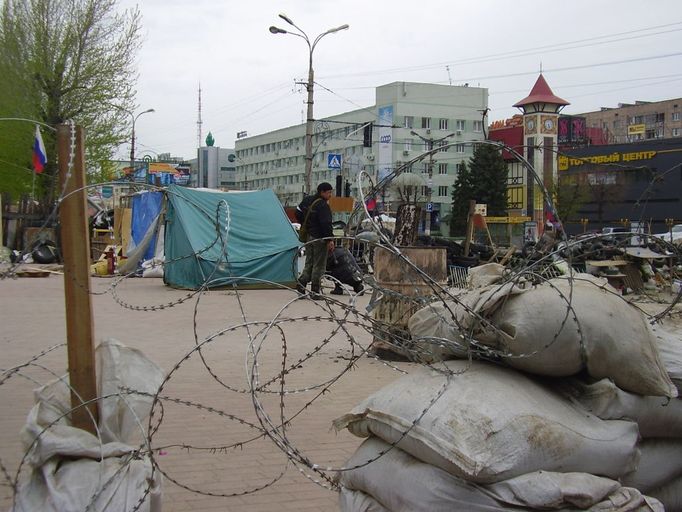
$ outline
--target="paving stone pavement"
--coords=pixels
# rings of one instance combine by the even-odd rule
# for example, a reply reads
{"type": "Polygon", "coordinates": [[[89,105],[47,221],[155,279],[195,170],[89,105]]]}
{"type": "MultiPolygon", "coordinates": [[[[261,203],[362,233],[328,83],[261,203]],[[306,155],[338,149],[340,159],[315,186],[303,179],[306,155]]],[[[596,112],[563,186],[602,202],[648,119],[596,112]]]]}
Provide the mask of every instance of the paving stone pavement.
{"type": "MultiPolygon", "coordinates": [[[[229,330],[203,347],[204,364],[196,353],[185,359],[195,346],[194,325],[199,341],[228,327],[252,321],[269,321],[275,318],[322,314],[328,316],[315,301],[297,300],[281,311],[296,295],[288,290],[251,290],[238,293],[222,290],[209,292],[177,306],[157,311],[136,311],[119,306],[111,293],[92,295],[96,342],[110,337],[142,351],[167,372],[182,362],[164,390],[164,394],[201,404],[258,424],[250,393],[235,393],[224,386],[247,388],[246,368],[249,363],[246,329],[229,330]]],[[[164,473],[163,511],[237,511],[338,510],[337,494],[314,483],[292,465],[271,440],[260,439],[236,449],[214,449],[254,437],[254,429],[206,410],[168,402],[163,405],[163,420],[152,441],[159,466],[164,473]],[[264,486],[259,492],[231,497],[210,496],[237,493],[264,486]],[[266,485],[284,471],[284,476],[272,485],[266,485]],[[192,450],[182,448],[187,445],[204,448],[192,450]]],[[[287,375],[286,388],[305,388],[341,377],[310,408],[302,408],[320,393],[320,389],[285,396],[284,415],[292,419],[286,438],[312,462],[322,467],[340,467],[362,441],[346,431],[335,433],[330,423],[379,388],[401,375],[385,363],[363,356],[350,371],[344,372],[352,352],[346,336],[337,335],[308,361],[287,375]]],[[[42,278],[5,279],[0,281],[0,368],[5,369],[24,363],[47,347],[66,342],[63,277],[55,274],[42,278]]],[[[31,367],[0,385],[0,461],[13,477],[22,455],[19,434],[33,401],[32,389],[67,371],[66,347],[60,347],[38,360],[47,369],[31,367]]],[[[281,326],[286,337],[286,361],[289,366],[321,343],[334,324],[325,321],[299,320],[281,326]]],[[[188,292],[165,287],[160,279],[136,279],[126,280],[116,288],[119,299],[138,307],[165,304],[186,296],[188,292]]],[[[281,370],[283,357],[282,341],[276,329],[264,342],[257,356],[261,383],[281,370]]],[[[269,394],[260,395],[264,409],[274,423],[280,420],[279,382],[274,384],[269,394]]],[[[11,509],[11,490],[1,478],[0,510],[11,509]]],[[[348,324],[348,331],[365,347],[371,340],[370,333],[348,324]]],[[[115,281],[111,278],[92,278],[94,293],[104,292],[115,281]]],[[[364,311],[369,297],[360,297],[357,308],[364,311]]],[[[414,366],[409,363],[394,363],[407,371],[414,366]]],[[[342,318],[343,308],[335,306],[334,313],[342,318]]],[[[251,325],[251,334],[260,327],[251,325]]],[[[340,299],[349,302],[347,294],[340,299]]]]}

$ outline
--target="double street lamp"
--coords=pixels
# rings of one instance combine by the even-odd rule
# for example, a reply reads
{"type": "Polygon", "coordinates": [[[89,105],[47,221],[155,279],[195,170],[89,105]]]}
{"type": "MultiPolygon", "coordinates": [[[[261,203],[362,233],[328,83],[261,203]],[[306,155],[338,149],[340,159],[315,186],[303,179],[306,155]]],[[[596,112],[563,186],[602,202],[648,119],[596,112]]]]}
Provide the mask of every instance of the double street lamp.
{"type": "Polygon", "coordinates": [[[138,113],[139,114],[134,114],[134,112],[123,107],[115,104],[109,104],[112,106],[130,115],[132,122],[131,138],[130,161],[131,172],[134,176],[135,149],[135,125],[138,118],[142,115],[148,113],[152,113],[156,111],[152,108],[148,109],[138,113]]]}
{"type": "Polygon", "coordinates": [[[414,131],[410,131],[411,134],[419,138],[426,143],[427,150],[430,151],[429,157],[428,168],[427,195],[427,207],[426,211],[424,233],[426,236],[430,236],[430,232],[432,211],[428,209],[428,205],[431,204],[432,198],[433,160],[433,154],[436,143],[441,142],[455,135],[455,133],[451,133],[443,137],[436,139],[430,138],[426,138],[414,131]]]}
{"type": "Polygon", "coordinates": [[[326,35],[338,32],[349,28],[348,23],[335,28],[332,28],[320,34],[311,42],[307,34],[301,29],[288,17],[284,14],[279,14],[279,17],[297,30],[297,32],[291,32],[272,25],[268,30],[273,34],[289,34],[304,39],[309,49],[309,58],[308,79],[306,84],[307,94],[307,107],[305,157],[305,193],[310,194],[312,186],[312,164],[313,156],[312,145],[313,125],[314,121],[313,112],[313,90],[314,86],[313,55],[314,50],[319,41],[326,35]]]}

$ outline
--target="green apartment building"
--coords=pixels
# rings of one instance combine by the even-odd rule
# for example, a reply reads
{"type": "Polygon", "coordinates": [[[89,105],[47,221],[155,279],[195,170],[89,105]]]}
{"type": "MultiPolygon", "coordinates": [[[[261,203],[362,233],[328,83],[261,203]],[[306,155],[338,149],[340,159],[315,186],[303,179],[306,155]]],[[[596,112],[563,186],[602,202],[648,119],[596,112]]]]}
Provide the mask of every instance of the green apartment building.
{"type": "MultiPolygon", "coordinates": [[[[438,231],[440,219],[450,211],[451,192],[460,164],[471,157],[473,150],[470,143],[484,138],[485,114],[488,103],[487,88],[404,82],[395,82],[375,88],[376,105],[315,121],[313,140],[313,158],[312,181],[313,187],[322,180],[337,184],[337,176],[342,176],[342,191],[358,199],[357,175],[364,170],[376,182],[388,173],[433,147],[444,147],[432,156],[413,166],[410,172],[418,177],[422,186],[419,202],[431,212],[431,231],[438,231]]],[[[237,158],[236,188],[242,190],[273,189],[284,206],[294,206],[302,199],[305,186],[305,123],[237,140],[235,144],[237,158]]],[[[383,211],[394,212],[399,204],[397,196],[387,187],[377,199],[383,211]]]]}

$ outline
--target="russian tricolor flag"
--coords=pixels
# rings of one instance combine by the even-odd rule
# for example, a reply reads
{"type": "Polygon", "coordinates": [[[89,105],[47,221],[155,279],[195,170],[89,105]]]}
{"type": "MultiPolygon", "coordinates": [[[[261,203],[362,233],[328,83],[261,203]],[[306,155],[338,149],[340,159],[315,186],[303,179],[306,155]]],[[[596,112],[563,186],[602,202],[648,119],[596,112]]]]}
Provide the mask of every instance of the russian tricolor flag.
{"type": "Polygon", "coordinates": [[[43,173],[44,167],[47,162],[46,152],[40,131],[38,125],[36,125],[35,138],[33,148],[33,166],[36,173],[38,174],[43,173]]]}

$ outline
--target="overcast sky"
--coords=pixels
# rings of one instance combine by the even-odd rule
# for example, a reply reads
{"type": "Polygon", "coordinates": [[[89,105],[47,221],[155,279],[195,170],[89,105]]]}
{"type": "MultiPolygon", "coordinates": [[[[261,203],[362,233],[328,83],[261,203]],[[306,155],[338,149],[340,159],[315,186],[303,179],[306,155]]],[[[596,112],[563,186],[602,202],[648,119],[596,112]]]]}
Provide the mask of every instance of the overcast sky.
{"type": "MultiPolygon", "coordinates": [[[[582,0],[564,1],[494,0],[390,0],[269,0],[120,0],[120,9],[138,6],[142,14],[144,41],[139,54],[138,111],[154,108],[156,113],[144,114],[136,122],[136,156],[168,153],[188,159],[196,157],[199,82],[202,90],[202,143],[210,130],[218,146],[232,149],[238,130],[254,135],[304,122],[305,89],[294,83],[307,78],[308,50],[302,39],[288,35],[272,35],[267,29],[272,25],[293,29],[277,16],[283,12],[311,37],[345,23],[350,29],[326,36],[315,49],[315,119],[373,105],[375,86],[398,81],[409,81],[486,87],[489,91],[490,121],[507,118],[518,111],[510,106],[527,95],[541,70],[555,94],[572,103],[563,112],[575,114],[637,100],[653,101],[682,97],[682,5],[679,0],[582,0]]],[[[127,143],[117,153],[124,159],[130,150],[127,143]]]]}

